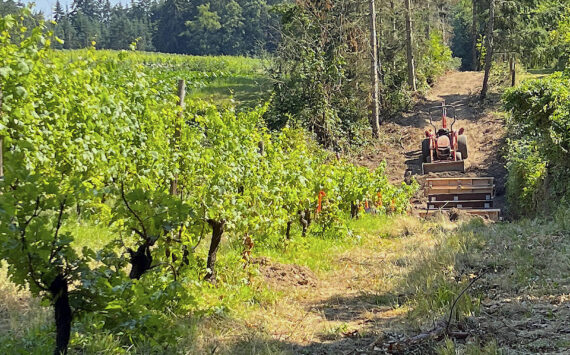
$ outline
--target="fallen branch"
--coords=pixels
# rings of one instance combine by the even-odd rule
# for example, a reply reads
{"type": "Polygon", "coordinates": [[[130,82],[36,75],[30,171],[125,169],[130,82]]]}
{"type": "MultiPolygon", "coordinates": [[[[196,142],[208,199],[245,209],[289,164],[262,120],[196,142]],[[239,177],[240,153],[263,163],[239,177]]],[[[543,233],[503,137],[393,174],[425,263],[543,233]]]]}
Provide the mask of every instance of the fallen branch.
{"type": "MultiPolygon", "coordinates": [[[[454,300],[451,306],[450,313],[447,321],[440,321],[432,330],[401,341],[393,342],[383,345],[387,352],[392,353],[402,353],[408,348],[426,341],[434,340],[435,341],[440,341],[446,336],[457,339],[466,339],[470,334],[466,332],[454,331],[450,330],[451,323],[453,312],[458,302],[468,289],[479,279],[486,273],[482,272],[481,274],[471,280],[471,281],[459,294],[454,300]]],[[[370,345],[372,347],[376,345],[377,341],[370,345]]]]}
{"type": "Polygon", "coordinates": [[[486,273],[484,272],[480,272],[482,273],[471,280],[471,281],[461,292],[455,299],[451,307],[449,317],[446,326],[446,333],[449,333],[449,328],[451,324],[452,317],[454,309],[456,305],[459,300],[468,289],[479,279],[486,273]]]}

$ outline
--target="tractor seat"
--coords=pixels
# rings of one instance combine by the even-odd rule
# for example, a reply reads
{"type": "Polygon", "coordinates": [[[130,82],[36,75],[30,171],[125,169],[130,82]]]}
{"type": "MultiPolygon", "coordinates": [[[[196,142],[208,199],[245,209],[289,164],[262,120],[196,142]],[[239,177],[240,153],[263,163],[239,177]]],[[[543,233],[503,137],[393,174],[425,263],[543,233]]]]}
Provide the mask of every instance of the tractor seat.
{"type": "Polygon", "coordinates": [[[448,136],[447,135],[443,135],[437,138],[437,144],[438,148],[443,148],[450,147],[450,140],[448,136]]]}

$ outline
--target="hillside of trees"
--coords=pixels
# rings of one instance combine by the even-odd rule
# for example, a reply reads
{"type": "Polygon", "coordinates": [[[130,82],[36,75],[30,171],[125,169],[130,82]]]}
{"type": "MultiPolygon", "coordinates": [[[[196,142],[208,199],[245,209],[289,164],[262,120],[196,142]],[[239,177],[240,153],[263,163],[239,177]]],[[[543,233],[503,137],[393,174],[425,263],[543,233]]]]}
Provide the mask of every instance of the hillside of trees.
{"type": "MultiPolygon", "coordinates": [[[[109,49],[127,49],[135,41],[139,50],[198,55],[251,55],[273,50],[278,42],[277,28],[279,23],[279,15],[273,8],[284,0],[198,0],[194,1],[180,0],[134,0],[127,6],[117,5],[113,6],[109,0],[74,0],[69,8],[57,0],[52,17],[56,22],[54,33],[65,42],[54,47],[61,49],[72,49],[89,47],[94,40],[98,48],[109,49]]],[[[12,0],[0,1],[0,14],[12,13],[24,5],[20,2],[12,0]]],[[[40,13],[38,17],[46,17],[40,13]]]]}

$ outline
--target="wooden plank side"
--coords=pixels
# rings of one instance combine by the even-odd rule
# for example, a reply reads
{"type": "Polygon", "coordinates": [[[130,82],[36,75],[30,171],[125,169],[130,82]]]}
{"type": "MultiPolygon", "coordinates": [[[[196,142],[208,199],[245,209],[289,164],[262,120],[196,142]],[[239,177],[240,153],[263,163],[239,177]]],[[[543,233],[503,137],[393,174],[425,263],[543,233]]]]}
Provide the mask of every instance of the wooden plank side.
{"type": "Polygon", "coordinates": [[[428,209],[449,209],[453,208],[466,209],[491,209],[493,206],[493,201],[491,200],[487,201],[484,200],[480,201],[438,201],[428,202],[428,209]]]}
{"type": "MultiPolygon", "coordinates": [[[[485,210],[485,209],[481,210],[471,209],[464,209],[466,210],[461,210],[467,213],[472,215],[476,215],[487,218],[494,221],[498,221],[500,216],[500,209],[489,209],[485,210]]],[[[441,211],[442,210],[424,210],[419,212],[420,216],[425,218],[426,217],[430,215],[432,215],[441,211]]]]}
{"type": "Polygon", "coordinates": [[[493,199],[493,193],[467,193],[461,192],[463,193],[449,194],[434,194],[428,195],[428,199],[431,203],[431,201],[454,201],[475,200],[483,200],[487,201],[493,199]]]}
{"type": "Polygon", "coordinates": [[[495,180],[491,177],[489,178],[448,178],[426,179],[426,185],[429,186],[492,186],[495,180]]]}
{"type": "Polygon", "coordinates": [[[430,177],[426,178],[426,181],[453,181],[460,180],[458,181],[465,180],[485,180],[494,179],[494,177],[430,177]]]}
{"type": "Polygon", "coordinates": [[[425,189],[428,195],[439,194],[452,194],[473,193],[484,193],[493,194],[494,186],[490,187],[482,186],[464,187],[442,186],[436,186],[430,187],[425,189]]]}

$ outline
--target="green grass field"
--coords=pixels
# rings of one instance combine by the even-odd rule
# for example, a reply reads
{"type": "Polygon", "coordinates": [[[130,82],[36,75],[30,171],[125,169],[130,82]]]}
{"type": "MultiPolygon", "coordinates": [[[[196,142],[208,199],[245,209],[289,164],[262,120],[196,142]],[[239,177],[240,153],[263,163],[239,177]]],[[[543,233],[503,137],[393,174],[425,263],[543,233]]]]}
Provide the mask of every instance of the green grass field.
{"type": "MultiPolygon", "coordinates": [[[[106,50],[97,50],[94,56],[99,60],[104,60],[108,58],[121,58],[122,67],[115,68],[118,70],[127,69],[135,65],[141,65],[150,77],[161,78],[160,85],[170,85],[174,92],[178,79],[185,79],[187,83],[187,98],[197,98],[212,102],[220,106],[234,106],[238,109],[249,109],[265,103],[269,98],[272,86],[271,81],[266,74],[267,60],[244,57],[220,56],[211,56],[205,57],[143,52],[122,52],[106,50]]],[[[71,61],[85,56],[88,50],[73,50],[71,51],[54,51],[52,55],[66,58],[71,61]]]]}

